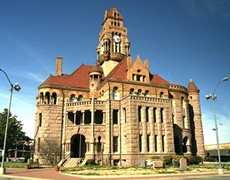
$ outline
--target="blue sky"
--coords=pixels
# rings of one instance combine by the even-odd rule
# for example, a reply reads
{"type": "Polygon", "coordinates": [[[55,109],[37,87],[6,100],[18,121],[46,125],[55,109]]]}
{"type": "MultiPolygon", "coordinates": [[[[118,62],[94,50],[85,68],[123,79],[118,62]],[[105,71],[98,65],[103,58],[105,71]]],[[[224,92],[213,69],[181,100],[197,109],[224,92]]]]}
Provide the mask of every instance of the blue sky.
{"type": "MultiPolygon", "coordinates": [[[[12,110],[24,124],[24,129],[28,135],[33,136],[34,126],[35,97],[38,85],[50,74],[54,73],[55,56],[62,55],[64,59],[63,69],[65,73],[70,73],[82,63],[93,64],[96,60],[96,47],[105,9],[116,6],[124,17],[131,44],[131,54],[133,58],[139,55],[150,60],[152,73],[158,73],[171,82],[180,83],[186,86],[191,77],[197,84],[201,91],[201,101],[203,116],[203,123],[205,139],[205,143],[210,144],[215,143],[215,135],[212,129],[214,125],[210,103],[205,100],[204,96],[212,90],[216,84],[226,73],[230,73],[230,1],[226,0],[183,0],[123,1],[112,1],[102,0],[92,1],[88,0],[80,1],[70,0],[66,1],[62,0],[36,0],[32,1],[26,0],[10,0],[1,2],[0,9],[0,67],[7,71],[12,81],[21,83],[22,91],[14,95],[12,110]]],[[[220,142],[230,142],[230,81],[222,84],[217,91],[218,99],[216,106],[217,118],[223,124],[220,128],[220,142]]],[[[1,73],[0,78],[0,110],[8,106],[9,87],[5,78],[1,73]]]]}

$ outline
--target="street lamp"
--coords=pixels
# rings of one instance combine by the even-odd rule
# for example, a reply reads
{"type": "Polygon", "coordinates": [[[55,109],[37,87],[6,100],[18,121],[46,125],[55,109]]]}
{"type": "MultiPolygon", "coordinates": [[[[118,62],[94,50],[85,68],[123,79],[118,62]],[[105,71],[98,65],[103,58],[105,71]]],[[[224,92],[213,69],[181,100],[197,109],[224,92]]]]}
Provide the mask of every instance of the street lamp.
{"type": "Polygon", "coordinates": [[[219,132],[216,115],[215,108],[215,103],[217,98],[216,93],[216,91],[220,84],[223,82],[230,80],[230,76],[228,75],[225,76],[225,77],[218,82],[213,92],[209,94],[208,94],[204,97],[208,100],[211,100],[213,103],[213,111],[215,124],[215,128],[212,129],[216,132],[217,151],[218,155],[218,174],[222,174],[224,173],[223,168],[221,162],[220,154],[219,141],[219,132]]]}
{"type": "Polygon", "coordinates": [[[7,135],[8,127],[10,112],[12,100],[13,91],[15,90],[16,91],[20,91],[21,88],[18,83],[12,84],[12,83],[9,78],[6,72],[0,68],[0,71],[3,72],[3,73],[6,77],[10,85],[10,97],[9,106],[7,114],[6,124],[5,131],[4,140],[2,154],[2,158],[0,170],[0,174],[5,174],[4,161],[5,154],[6,148],[6,143],[7,135]]]}

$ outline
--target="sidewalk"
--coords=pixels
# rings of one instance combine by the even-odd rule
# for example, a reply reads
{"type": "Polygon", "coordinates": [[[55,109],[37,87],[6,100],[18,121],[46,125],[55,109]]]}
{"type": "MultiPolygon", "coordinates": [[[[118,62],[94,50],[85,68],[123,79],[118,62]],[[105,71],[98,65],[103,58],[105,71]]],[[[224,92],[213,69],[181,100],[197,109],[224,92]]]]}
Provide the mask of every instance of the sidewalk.
{"type": "MultiPolygon", "coordinates": [[[[144,179],[151,179],[155,178],[160,179],[182,179],[190,177],[209,176],[213,176],[217,175],[217,172],[207,172],[199,173],[169,174],[159,174],[151,175],[131,176],[82,176],[62,174],[53,168],[30,169],[23,169],[13,168],[11,169],[7,169],[7,174],[2,176],[2,177],[9,178],[19,179],[32,180],[76,180],[87,179],[91,180],[94,179],[99,180],[97,179],[103,180],[114,179],[112,180],[119,179],[131,179],[135,180],[144,179]]],[[[230,176],[230,171],[226,171],[224,176],[230,176]]],[[[0,178],[1,179],[1,175],[0,178]]]]}
{"type": "MultiPolygon", "coordinates": [[[[58,180],[80,180],[80,178],[78,177],[74,177],[74,178],[70,176],[63,175],[61,174],[53,168],[49,168],[33,169],[15,168],[8,168],[5,175],[2,177],[10,177],[8,178],[17,177],[22,179],[35,180],[55,180],[53,179],[58,180]]],[[[1,180],[1,175],[0,178],[1,180]]]]}

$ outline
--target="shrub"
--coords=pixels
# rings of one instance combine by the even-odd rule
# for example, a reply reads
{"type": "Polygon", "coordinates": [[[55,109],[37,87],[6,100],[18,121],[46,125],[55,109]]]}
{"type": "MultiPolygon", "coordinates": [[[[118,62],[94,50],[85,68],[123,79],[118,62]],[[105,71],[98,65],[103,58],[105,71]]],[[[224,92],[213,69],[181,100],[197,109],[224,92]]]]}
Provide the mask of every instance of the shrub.
{"type": "Polygon", "coordinates": [[[188,164],[192,165],[195,164],[196,164],[196,165],[201,163],[202,161],[203,163],[203,158],[199,156],[190,156],[192,157],[187,157],[188,164]]]}
{"type": "Polygon", "coordinates": [[[172,166],[172,164],[173,156],[164,156],[163,159],[164,166],[172,166]]]}

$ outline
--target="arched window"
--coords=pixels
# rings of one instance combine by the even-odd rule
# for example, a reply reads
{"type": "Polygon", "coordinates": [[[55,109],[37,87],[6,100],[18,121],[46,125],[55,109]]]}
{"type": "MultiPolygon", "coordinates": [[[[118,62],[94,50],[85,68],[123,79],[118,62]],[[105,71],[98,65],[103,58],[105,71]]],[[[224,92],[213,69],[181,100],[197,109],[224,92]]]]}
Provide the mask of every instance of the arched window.
{"type": "Polygon", "coordinates": [[[141,95],[142,90],[140,88],[139,90],[138,88],[137,95],[141,95]]]}
{"type": "Polygon", "coordinates": [[[133,95],[134,93],[134,88],[131,88],[129,92],[130,95],[133,95]]]}
{"type": "Polygon", "coordinates": [[[50,104],[50,94],[51,93],[47,92],[45,94],[45,104],[50,104]]]}
{"type": "Polygon", "coordinates": [[[40,94],[40,104],[44,104],[44,95],[42,91],[40,94]]]}
{"type": "Polygon", "coordinates": [[[144,94],[144,96],[148,96],[149,94],[149,90],[146,90],[144,94]]]}
{"type": "Polygon", "coordinates": [[[56,104],[57,102],[57,95],[54,91],[54,94],[53,92],[51,98],[52,104],[56,104]]]}
{"type": "Polygon", "coordinates": [[[161,91],[159,96],[162,97],[163,97],[164,93],[162,92],[161,91]]]}
{"type": "Polygon", "coordinates": [[[112,93],[112,99],[117,100],[119,100],[120,96],[119,95],[118,88],[116,87],[114,87],[112,93]]]}
{"type": "Polygon", "coordinates": [[[78,101],[82,101],[83,100],[83,96],[81,95],[79,95],[77,99],[78,101]]]}
{"type": "Polygon", "coordinates": [[[73,102],[75,99],[75,94],[71,94],[70,99],[69,98],[70,102],[73,102]]]}

